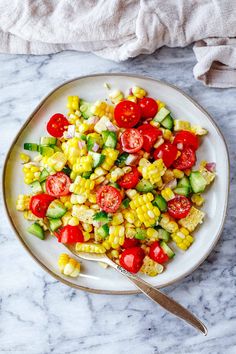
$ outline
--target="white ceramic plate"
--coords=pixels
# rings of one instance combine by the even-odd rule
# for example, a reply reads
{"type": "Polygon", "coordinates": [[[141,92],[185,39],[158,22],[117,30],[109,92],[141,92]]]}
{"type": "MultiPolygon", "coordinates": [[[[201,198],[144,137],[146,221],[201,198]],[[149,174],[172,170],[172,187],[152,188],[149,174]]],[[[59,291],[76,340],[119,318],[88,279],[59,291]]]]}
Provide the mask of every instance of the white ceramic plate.
{"type": "Polygon", "coordinates": [[[7,213],[18,237],[25,248],[44,269],[59,280],[72,287],[99,293],[127,294],[137,292],[131,283],[112,269],[104,269],[94,262],[83,262],[81,275],[78,279],[67,278],[60,274],[57,267],[57,259],[59,254],[65,250],[62,245],[57,242],[55,238],[49,237],[44,242],[26,233],[27,221],[24,220],[22,213],[17,212],[15,208],[15,202],[19,193],[27,193],[27,188],[23,182],[22,166],[19,160],[19,154],[23,149],[23,143],[38,141],[39,137],[46,135],[45,126],[49,117],[56,112],[66,113],[66,103],[68,95],[77,95],[91,101],[107,98],[107,91],[104,87],[105,82],[109,83],[113,89],[120,89],[125,92],[132,86],[137,85],[146,89],[151,97],[155,97],[166,102],[174,117],[178,119],[184,119],[199,124],[210,132],[204,139],[198,153],[198,162],[202,159],[216,162],[217,168],[217,178],[206,194],[206,202],[203,209],[206,213],[205,221],[194,235],[196,240],[187,252],[177,251],[175,259],[167,265],[167,269],[155,278],[143,277],[154,286],[161,287],[171,284],[189,274],[203,262],[215,245],[221,233],[226,213],[229,182],[229,165],[227,149],[223,136],[210,116],[196,103],[188,96],[175,87],[160,81],[143,77],[124,74],[101,74],[77,78],[60,86],[50,93],[36,108],[18,134],[9,151],[3,173],[3,191],[7,213]]]}

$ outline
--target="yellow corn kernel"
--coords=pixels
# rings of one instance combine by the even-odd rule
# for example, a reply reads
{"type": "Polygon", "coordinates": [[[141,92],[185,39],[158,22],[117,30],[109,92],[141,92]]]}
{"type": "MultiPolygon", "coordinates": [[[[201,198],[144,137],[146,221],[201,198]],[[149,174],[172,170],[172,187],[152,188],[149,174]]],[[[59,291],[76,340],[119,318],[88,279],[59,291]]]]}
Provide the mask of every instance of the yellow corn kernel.
{"type": "Polygon", "coordinates": [[[24,161],[22,162],[26,163],[30,161],[30,156],[24,153],[20,153],[20,157],[21,161],[24,161]]]}
{"type": "Polygon", "coordinates": [[[127,227],[127,224],[125,227],[125,236],[128,238],[134,238],[136,234],[136,232],[135,228],[131,227],[127,227]]]}
{"type": "Polygon", "coordinates": [[[124,226],[120,226],[121,225],[117,226],[111,226],[109,230],[110,233],[109,236],[108,240],[111,245],[112,248],[116,249],[123,245],[125,237],[125,230],[124,226]]]}
{"type": "Polygon", "coordinates": [[[78,126],[78,131],[81,133],[83,133],[90,130],[90,128],[91,128],[89,124],[85,123],[83,123],[78,126]]]}
{"type": "Polygon", "coordinates": [[[145,227],[149,227],[157,224],[158,216],[159,218],[160,213],[159,209],[155,206],[153,206],[151,202],[154,198],[154,196],[150,193],[146,193],[148,194],[141,195],[137,195],[130,203],[130,208],[135,211],[136,214],[139,220],[144,223],[145,227]]]}
{"type": "Polygon", "coordinates": [[[113,249],[110,253],[112,258],[119,258],[119,252],[118,251],[114,249],[114,251],[113,249]]]}
{"type": "Polygon", "coordinates": [[[16,203],[16,209],[19,211],[24,211],[29,210],[30,200],[30,196],[27,195],[19,194],[16,203]]]}
{"type": "Polygon", "coordinates": [[[203,128],[199,125],[191,125],[191,130],[194,134],[202,136],[202,135],[206,135],[208,132],[207,130],[203,128]]]}
{"type": "Polygon", "coordinates": [[[93,230],[93,226],[90,224],[86,223],[82,223],[82,224],[84,231],[88,232],[92,232],[93,230]]]}
{"type": "Polygon", "coordinates": [[[84,172],[88,172],[92,170],[93,163],[93,159],[91,155],[89,155],[85,156],[77,157],[72,167],[73,172],[78,173],[76,174],[81,174],[84,172]]]}
{"type": "Polygon", "coordinates": [[[149,181],[153,184],[157,184],[157,185],[159,188],[162,184],[162,178],[161,178],[164,174],[166,170],[166,168],[161,158],[151,163],[146,159],[142,158],[139,162],[139,166],[138,169],[139,171],[142,175],[144,179],[151,180],[149,181]]]}
{"type": "MultiPolygon", "coordinates": [[[[88,198],[91,192],[94,188],[95,187],[95,183],[93,180],[82,178],[84,177],[78,176],[77,176],[73,183],[70,186],[70,190],[71,192],[80,196],[84,196],[84,197],[88,198]]],[[[81,205],[84,202],[82,198],[81,201],[82,201],[81,205]]],[[[80,201],[78,198],[77,202],[80,203],[80,201]]],[[[71,202],[73,203],[73,201],[71,198],[71,202]]]]}
{"type": "Polygon", "coordinates": [[[68,225],[75,226],[79,225],[80,222],[78,218],[77,217],[73,217],[68,221],[68,225]]]}
{"type": "Polygon", "coordinates": [[[172,171],[175,178],[176,178],[180,179],[184,177],[184,172],[180,170],[176,169],[172,169],[174,170],[172,171]]]}
{"type": "MultiPolygon", "coordinates": [[[[154,120],[153,120],[149,122],[151,123],[150,124],[153,126],[158,127],[156,128],[160,127],[160,123],[154,120]]],[[[155,144],[154,147],[156,147],[155,144]]],[[[158,144],[157,148],[159,146],[158,144]]],[[[163,140],[163,142],[164,142],[164,141],[163,140]]],[[[161,145],[161,144],[160,143],[160,145],[161,145]]]]}
{"type": "Polygon", "coordinates": [[[60,255],[58,261],[58,265],[61,273],[68,276],[72,277],[76,277],[79,275],[80,271],[80,263],[75,260],[76,259],[69,257],[66,253],[65,255],[64,253],[60,255]]]}
{"type": "Polygon", "coordinates": [[[137,101],[137,97],[136,97],[133,95],[129,95],[129,97],[128,95],[126,99],[128,100],[136,103],[137,101]]]}
{"type": "Polygon", "coordinates": [[[134,210],[128,209],[124,209],[122,213],[123,213],[125,220],[132,224],[134,223],[136,218],[136,214],[134,210]]]}
{"type": "Polygon", "coordinates": [[[118,212],[120,213],[117,213],[113,214],[112,220],[111,224],[114,226],[122,224],[124,221],[124,219],[122,213],[118,212]]]}
{"type": "Polygon", "coordinates": [[[190,232],[194,231],[197,226],[203,222],[203,218],[204,218],[205,214],[204,212],[192,206],[189,213],[188,214],[185,218],[179,220],[179,224],[183,227],[189,230],[189,232],[190,232]]]}
{"type": "Polygon", "coordinates": [[[84,241],[85,242],[89,241],[91,237],[90,233],[86,231],[83,231],[84,241]]]}
{"type": "Polygon", "coordinates": [[[93,217],[95,213],[95,210],[92,209],[87,206],[83,205],[73,205],[72,210],[72,216],[76,216],[81,222],[90,223],[88,224],[93,224],[93,217]]]}
{"type": "Polygon", "coordinates": [[[166,129],[164,129],[163,134],[163,138],[166,140],[170,140],[172,137],[172,132],[170,130],[166,129]]]}
{"type": "Polygon", "coordinates": [[[24,176],[24,181],[26,184],[30,184],[35,181],[39,179],[40,171],[40,170],[39,166],[38,166],[33,163],[26,163],[28,164],[24,164],[23,170],[24,176]]]}
{"type": "Polygon", "coordinates": [[[110,95],[109,93],[109,97],[112,103],[116,104],[120,102],[124,97],[123,93],[119,90],[117,90],[113,91],[110,95]]]}
{"type": "Polygon", "coordinates": [[[162,197],[167,201],[168,201],[174,198],[175,196],[175,195],[172,190],[168,187],[164,189],[161,191],[161,193],[162,197]]]}
{"type": "Polygon", "coordinates": [[[94,105],[91,108],[91,112],[96,116],[100,118],[104,116],[108,116],[106,117],[111,118],[113,117],[114,110],[114,107],[110,105],[103,101],[96,101],[94,105]]]}
{"type": "Polygon", "coordinates": [[[194,239],[189,233],[189,232],[186,228],[182,227],[181,227],[178,232],[171,234],[171,236],[173,240],[179,248],[183,250],[187,250],[190,246],[193,243],[194,239]]]}
{"type": "Polygon", "coordinates": [[[161,111],[159,110],[167,105],[163,102],[159,100],[156,101],[158,105],[158,111],[161,111]]]}
{"type": "Polygon", "coordinates": [[[148,228],[147,231],[147,237],[150,239],[157,240],[158,238],[158,231],[153,228],[148,228]]]}
{"type": "Polygon", "coordinates": [[[191,198],[191,201],[198,206],[200,206],[204,203],[205,199],[199,194],[193,194],[191,198]]]}
{"type": "Polygon", "coordinates": [[[119,154],[119,151],[109,148],[107,148],[102,150],[102,154],[105,155],[105,160],[101,166],[104,169],[108,171],[112,168],[119,154]]]}
{"type": "Polygon", "coordinates": [[[147,92],[143,89],[137,86],[133,86],[135,87],[132,87],[132,93],[134,97],[135,95],[135,97],[140,99],[144,97],[145,95],[146,97],[147,92]]]}
{"type": "Polygon", "coordinates": [[[106,250],[108,250],[112,247],[111,246],[108,240],[105,240],[105,242],[104,240],[102,244],[106,250]]]}
{"type": "Polygon", "coordinates": [[[57,171],[60,171],[65,167],[67,160],[66,156],[61,152],[57,152],[48,158],[47,163],[48,165],[57,171]]]}
{"type": "Polygon", "coordinates": [[[67,107],[70,111],[72,111],[70,110],[75,111],[79,109],[79,97],[77,96],[68,96],[67,103],[67,107]]]}
{"type": "Polygon", "coordinates": [[[172,221],[171,216],[170,218],[169,214],[165,213],[166,214],[162,214],[162,217],[159,223],[161,227],[170,233],[175,233],[178,229],[179,228],[177,223],[174,221],[172,221]]]}
{"type": "Polygon", "coordinates": [[[88,197],[88,201],[91,203],[96,203],[96,194],[94,193],[90,193],[88,197]]]}
{"type": "Polygon", "coordinates": [[[191,130],[191,126],[190,122],[186,121],[182,121],[182,120],[175,119],[174,122],[174,131],[189,130],[191,130]]]}
{"type": "Polygon", "coordinates": [[[107,174],[107,171],[100,167],[97,167],[94,171],[94,172],[98,177],[103,176],[107,174]]]}
{"type": "Polygon", "coordinates": [[[115,169],[111,171],[110,177],[110,181],[115,182],[126,173],[120,168],[118,167],[116,168],[115,169]]]}
{"type": "Polygon", "coordinates": [[[162,273],[164,269],[164,267],[160,264],[154,261],[147,255],[146,255],[143,260],[143,264],[140,270],[140,272],[141,272],[149,276],[155,276],[158,274],[162,273]]]}
{"type": "Polygon", "coordinates": [[[106,251],[105,247],[101,244],[89,243],[81,243],[77,242],[76,245],[76,251],[79,252],[97,253],[101,254],[106,252],[106,251]]]}
{"type": "Polygon", "coordinates": [[[127,189],[129,190],[125,190],[127,191],[125,192],[128,198],[132,200],[136,195],[137,197],[138,192],[134,189],[127,189]]]}
{"type": "Polygon", "coordinates": [[[100,177],[95,180],[95,184],[98,185],[105,181],[105,177],[103,176],[100,177]]]}

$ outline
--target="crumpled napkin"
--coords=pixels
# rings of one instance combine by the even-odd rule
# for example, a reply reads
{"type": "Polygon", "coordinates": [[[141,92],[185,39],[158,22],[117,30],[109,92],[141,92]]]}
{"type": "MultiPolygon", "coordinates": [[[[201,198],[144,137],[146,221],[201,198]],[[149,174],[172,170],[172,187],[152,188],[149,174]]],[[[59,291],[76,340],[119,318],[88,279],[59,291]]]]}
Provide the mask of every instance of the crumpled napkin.
{"type": "Polygon", "coordinates": [[[231,87],[236,86],[236,7],[235,0],[143,0],[89,0],[83,1],[77,0],[0,0],[0,52],[26,54],[45,54],[68,50],[89,51],[105,58],[117,61],[122,61],[140,54],[148,54],[165,45],[171,47],[183,47],[195,41],[194,52],[198,61],[193,71],[195,78],[212,87],[231,87]]]}

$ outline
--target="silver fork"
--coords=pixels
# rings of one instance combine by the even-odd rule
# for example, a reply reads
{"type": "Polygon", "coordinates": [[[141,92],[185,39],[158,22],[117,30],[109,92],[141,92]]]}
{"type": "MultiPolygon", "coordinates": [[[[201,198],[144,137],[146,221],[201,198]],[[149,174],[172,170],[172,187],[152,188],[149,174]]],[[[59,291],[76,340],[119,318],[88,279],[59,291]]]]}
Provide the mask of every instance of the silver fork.
{"type": "Polygon", "coordinates": [[[126,277],[144,294],[152,300],[157,303],[162,307],[169,312],[182,319],[192,326],[197,329],[201,332],[206,336],[208,331],[205,325],[196,317],[190,312],[171,298],[149,284],[139,277],[127,271],[119,265],[112,261],[105,253],[101,254],[90,253],[80,252],[76,252],[73,246],[63,245],[66,247],[77,257],[85,260],[101,262],[105,263],[126,277]]]}

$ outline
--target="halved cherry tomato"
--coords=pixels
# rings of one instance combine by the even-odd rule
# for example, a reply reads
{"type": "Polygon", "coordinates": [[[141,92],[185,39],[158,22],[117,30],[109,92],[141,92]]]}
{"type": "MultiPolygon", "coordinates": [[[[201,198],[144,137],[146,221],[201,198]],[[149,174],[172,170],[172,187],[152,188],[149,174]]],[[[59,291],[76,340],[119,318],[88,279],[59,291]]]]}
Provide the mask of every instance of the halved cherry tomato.
{"type": "Polygon", "coordinates": [[[183,147],[191,147],[194,151],[198,149],[199,145],[199,140],[197,136],[195,134],[188,131],[181,131],[176,133],[173,143],[173,144],[177,145],[182,143],[183,147]]]}
{"type": "Polygon", "coordinates": [[[72,244],[78,242],[84,242],[84,237],[82,232],[79,226],[66,225],[57,232],[56,235],[58,239],[58,243],[59,242],[66,244],[72,244]]]}
{"type": "Polygon", "coordinates": [[[158,138],[158,137],[162,135],[162,131],[157,128],[149,124],[144,124],[140,126],[139,125],[138,129],[141,134],[142,134],[143,138],[143,144],[142,148],[147,152],[150,152],[158,138]]]}
{"type": "Polygon", "coordinates": [[[171,166],[171,165],[175,160],[177,156],[178,151],[176,146],[170,143],[166,142],[165,142],[157,148],[154,152],[153,156],[155,160],[160,159],[162,159],[164,163],[167,168],[171,166]]]}
{"type": "Polygon", "coordinates": [[[139,244],[139,240],[135,238],[130,239],[130,238],[125,237],[125,240],[122,246],[122,248],[126,249],[138,246],[139,244]]]}
{"type": "Polygon", "coordinates": [[[56,174],[48,176],[46,180],[46,190],[49,195],[56,197],[65,196],[69,194],[70,193],[69,189],[71,182],[70,178],[64,173],[62,172],[57,172],[56,174]]]}
{"type": "Polygon", "coordinates": [[[47,210],[49,205],[55,198],[47,194],[38,194],[36,195],[31,197],[30,202],[30,209],[32,213],[36,216],[40,218],[44,218],[46,215],[47,210]]]}
{"type": "Polygon", "coordinates": [[[181,152],[181,156],[177,159],[174,161],[173,166],[175,168],[181,170],[189,169],[190,168],[194,165],[196,161],[196,157],[195,153],[193,149],[189,147],[185,147],[181,152]]]}
{"type": "Polygon", "coordinates": [[[135,126],[139,121],[141,118],[141,110],[139,106],[139,105],[134,102],[126,100],[124,100],[116,105],[114,112],[114,116],[117,124],[120,127],[127,128],[131,128],[135,126]]]}
{"type": "Polygon", "coordinates": [[[56,138],[62,137],[64,132],[67,128],[69,124],[69,122],[66,117],[63,114],[57,113],[50,118],[47,124],[47,129],[48,133],[54,137],[58,137],[56,138]]]}
{"type": "Polygon", "coordinates": [[[130,153],[133,153],[138,151],[142,148],[143,144],[143,138],[140,132],[136,129],[126,129],[122,134],[120,140],[121,138],[121,143],[123,151],[130,153]]]}
{"type": "Polygon", "coordinates": [[[156,114],[158,110],[158,106],[157,102],[153,99],[149,97],[144,97],[139,101],[139,105],[141,109],[141,116],[144,118],[153,118],[156,114]]]}
{"type": "Polygon", "coordinates": [[[160,246],[158,241],[155,241],[150,247],[149,255],[152,260],[161,264],[164,263],[169,260],[169,258],[168,256],[163,250],[160,246]]]}
{"type": "Polygon", "coordinates": [[[101,209],[109,213],[113,213],[117,211],[121,203],[122,199],[120,192],[115,188],[111,186],[103,186],[98,190],[97,195],[97,203],[101,209]]]}
{"type": "Polygon", "coordinates": [[[131,171],[120,178],[119,178],[117,182],[121,188],[129,189],[134,188],[137,184],[139,180],[139,173],[136,167],[132,167],[132,171],[131,171]]]}
{"type": "Polygon", "coordinates": [[[132,273],[137,273],[140,269],[142,265],[145,254],[142,248],[140,247],[131,247],[133,248],[129,248],[123,251],[119,260],[120,262],[120,264],[123,268],[132,273]]]}
{"type": "Polygon", "coordinates": [[[168,212],[170,215],[171,216],[177,219],[185,218],[188,214],[191,208],[191,203],[187,197],[180,195],[177,196],[169,201],[168,200],[167,206],[168,204],[168,212]]]}

